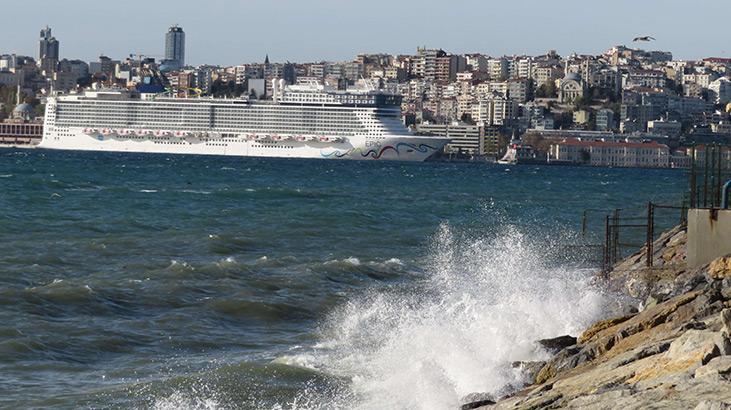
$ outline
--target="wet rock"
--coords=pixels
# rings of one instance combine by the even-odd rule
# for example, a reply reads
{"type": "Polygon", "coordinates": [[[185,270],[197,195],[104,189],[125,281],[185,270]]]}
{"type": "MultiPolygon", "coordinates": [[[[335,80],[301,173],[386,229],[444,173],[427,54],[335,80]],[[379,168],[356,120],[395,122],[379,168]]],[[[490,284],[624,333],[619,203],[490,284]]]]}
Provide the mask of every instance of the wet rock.
{"type": "MultiPolygon", "coordinates": [[[[564,347],[541,367],[535,378],[535,384],[499,400],[489,409],[588,408],[636,408],[731,409],[731,279],[731,255],[700,268],[688,269],[685,265],[685,233],[678,228],[656,240],[654,259],[668,264],[659,268],[645,268],[644,250],[621,262],[610,275],[610,287],[622,289],[636,300],[645,300],[642,312],[597,322],[582,333],[574,345],[564,347]]],[[[527,366],[516,362],[513,367],[527,366]]]]}
{"type": "Polygon", "coordinates": [[[469,410],[476,409],[481,407],[490,405],[495,404],[495,397],[488,393],[472,393],[462,398],[461,402],[463,403],[460,408],[462,410],[469,410]]]}
{"type": "Polygon", "coordinates": [[[608,319],[597,322],[590,327],[579,337],[578,342],[582,344],[585,343],[598,333],[606,329],[626,321],[634,316],[634,314],[629,314],[622,316],[608,319]]]}
{"type": "Polygon", "coordinates": [[[555,353],[565,348],[577,344],[577,338],[569,335],[565,335],[553,338],[538,340],[537,343],[545,349],[550,352],[555,353]]]}
{"type": "Polygon", "coordinates": [[[546,363],[545,361],[520,361],[512,363],[512,367],[520,370],[524,374],[526,378],[530,383],[534,383],[537,375],[546,363]]]}

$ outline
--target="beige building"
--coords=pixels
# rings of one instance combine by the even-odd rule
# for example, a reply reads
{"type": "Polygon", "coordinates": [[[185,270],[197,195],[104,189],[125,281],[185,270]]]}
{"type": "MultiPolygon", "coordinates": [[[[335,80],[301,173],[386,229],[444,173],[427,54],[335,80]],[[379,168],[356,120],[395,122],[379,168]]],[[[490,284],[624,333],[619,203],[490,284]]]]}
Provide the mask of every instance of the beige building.
{"type": "Polygon", "coordinates": [[[576,99],[585,95],[585,83],[577,73],[569,73],[566,77],[561,80],[559,90],[559,101],[562,103],[569,103],[575,101],[576,99]]]}
{"type": "Polygon", "coordinates": [[[476,125],[471,125],[459,123],[453,123],[451,124],[421,124],[417,126],[417,132],[432,135],[445,136],[452,139],[444,148],[445,153],[452,154],[477,155],[497,155],[498,131],[497,127],[488,127],[476,125]]]}
{"type": "Polygon", "coordinates": [[[667,168],[670,166],[670,151],[667,145],[651,142],[645,143],[623,142],[593,141],[584,141],[577,139],[568,139],[551,144],[549,154],[550,160],[596,166],[615,167],[667,168]]]}

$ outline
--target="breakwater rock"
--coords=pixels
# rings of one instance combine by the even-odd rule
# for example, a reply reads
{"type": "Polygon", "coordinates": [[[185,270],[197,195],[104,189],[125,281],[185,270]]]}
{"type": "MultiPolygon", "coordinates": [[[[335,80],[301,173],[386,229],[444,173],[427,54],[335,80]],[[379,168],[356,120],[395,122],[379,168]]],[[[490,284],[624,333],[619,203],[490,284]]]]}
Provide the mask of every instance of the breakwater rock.
{"type": "MultiPolygon", "coordinates": [[[[622,290],[638,302],[638,312],[599,321],[588,328],[569,346],[546,342],[561,349],[536,372],[534,368],[530,374],[533,384],[515,393],[478,408],[487,409],[592,408],[604,409],[625,408],[731,409],[731,254],[698,269],[688,269],[685,265],[685,232],[679,227],[663,234],[654,245],[652,268],[647,266],[645,249],[631,256],[615,267],[608,279],[611,286],[622,290]]],[[[562,338],[561,342],[570,343],[572,338],[562,338]]]]}

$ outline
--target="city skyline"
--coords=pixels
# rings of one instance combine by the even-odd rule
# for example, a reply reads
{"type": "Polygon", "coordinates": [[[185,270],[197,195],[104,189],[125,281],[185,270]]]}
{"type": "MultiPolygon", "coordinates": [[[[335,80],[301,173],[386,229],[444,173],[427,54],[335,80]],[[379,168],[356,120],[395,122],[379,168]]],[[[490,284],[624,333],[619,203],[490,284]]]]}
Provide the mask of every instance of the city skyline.
{"type": "MultiPolygon", "coordinates": [[[[586,17],[566,14],[567,9],[576,9],[584,4],[574,0],[566,1],[559,7],[526,0],[518,4],[486,4],[464,0],[461,4],[421,3],[419,9],[407,4],[392,4],[377,0],[364,7],[332,0],[321,0],[307,5],[289,0],[270,2],[256,0],[243,4],[214,0],[204,9],[170,15],[170,1],[146,4],[142,13],[136,1],[126,9],[114,9],[115,21],[129,21],[133,24],[108,24],[109,7],[86,0],[75,0],[70,11],[68,5],[45,0],[30,19],[16,19],[0,27],[0,33],[6,40],[2,52],[35,56],[38,29],[47,25],[53,28],[55,37],[62,43],[60,58],[94,61],[102,54],[121,59],[132,53],[153,56],[160,60],[164,54],[164,34],[170,26],[178,24],[187,32],[186,59],[191,65],[208,64],[231,65],[262,60],[267,53],[274,62],[294,61],[349,60],[359,53],[378,53],[401,54],[412,53],[417,46],[440,48],[453,53],[479,52],[491,55],[538,55],[555,48],[560,54],[598,54],[614,45],[624,44],[642,48],[672,51],[677,59],[697,59],[710,56],[729,57],[729,48],[725,43],[723,17],[731,6],[717,1],[703,0],[693,3],[703,15],[702,23],[687,22],[687,11],[682,2],[652,0],[638,4],[622,0],[614,7],[586,17]],[[632,44],[632,38],[649,34],[658,39],[650,43],[632,44]],[[88,20],[78,25],[72,13],[83,7],[88,20]],[[679,24],[668,24],[676,18],[679,24]],[[353,24],[356,20],[363,28],[353,24]]],[[[23,6],[19,4],[6,5],[9,12],[22,14],[23,6]]]]}

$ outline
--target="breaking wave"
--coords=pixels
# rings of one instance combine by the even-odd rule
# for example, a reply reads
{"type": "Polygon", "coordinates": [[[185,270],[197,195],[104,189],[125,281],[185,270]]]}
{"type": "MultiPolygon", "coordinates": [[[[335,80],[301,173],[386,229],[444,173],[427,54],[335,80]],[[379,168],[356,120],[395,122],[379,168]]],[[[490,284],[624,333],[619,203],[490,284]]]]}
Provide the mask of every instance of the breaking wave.
{"type": "Polygon", "coordinates": [[[612,310],[614,298],[593,285],[589,271],[575,268],[562,268],[548,261],[544,251],[554,238],[532,239],[515,227],[503,227],[501,232],[486,237],[458,234],[446,223],[441,225],[430,249],[426,276],[419,284],[371,292],[348,302],[334,313],[321,328],[321,341],[301,358],[286,357],[288,363],[311,366],[336,377],[347,378],[350,382],[349,393],[322,403],[291,407],[296,408],[356,407],[365,409],[400,408],[442,409],[459,407],[461,398],[471,393],[484,392],[499,395],[512,391],[526,381],[520,370],[511,367],[511,362],[546,359],[548,354],[535,343],[539,339],[567,334],[575,335],[587,325],[612,310]]]}

